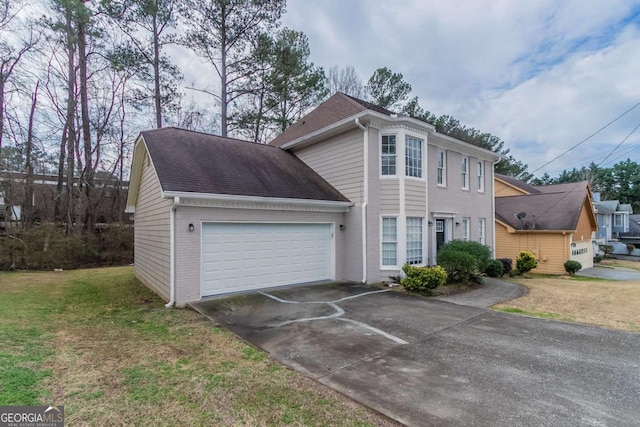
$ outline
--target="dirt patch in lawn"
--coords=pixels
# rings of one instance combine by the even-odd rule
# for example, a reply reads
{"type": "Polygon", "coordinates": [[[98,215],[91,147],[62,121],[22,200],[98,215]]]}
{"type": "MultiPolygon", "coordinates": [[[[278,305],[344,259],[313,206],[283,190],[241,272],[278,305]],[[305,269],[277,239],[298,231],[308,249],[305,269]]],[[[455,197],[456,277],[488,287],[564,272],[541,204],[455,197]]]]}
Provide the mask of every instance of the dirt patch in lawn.
{"type": "Polygon", "coordinates": [[[503,311],[512,312],[608,327],[622,330],[640,332],[640,283],[633,281],[611,281],[581,277],[563,278],[535,277],[528,278],[519,278],[514,280],[524,285],[529,289],[529,293],[520,298],[491,307],[503,311]]]}
{"type": "Polygon", "coordinates": [[[358,425],[396,425],[339,394],[275,362],[267,355],[189,310],[165,309],[161,300],[136,281],[131,268],[109,268],[56,273],[0,273],[0,338],[9,336],[12,340],[0,340],[0,401],[16,404],[64,404],[69,425],[358,425]]]}

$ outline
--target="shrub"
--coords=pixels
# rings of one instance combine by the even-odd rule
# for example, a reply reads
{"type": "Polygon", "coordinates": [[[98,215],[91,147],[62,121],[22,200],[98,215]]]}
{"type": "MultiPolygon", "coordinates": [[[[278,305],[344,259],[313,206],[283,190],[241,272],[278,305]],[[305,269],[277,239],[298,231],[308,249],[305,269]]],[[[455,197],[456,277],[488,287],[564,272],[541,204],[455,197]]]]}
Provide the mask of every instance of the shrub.
{"type": "Polygon", "coordinates": [[[593,262],[596,263],[600,263],[602,261],[603,257],[599,255],[595,255],[593,258],[593,262]]]}
{"type": "Polygon", "coordinates": [[[473,256],[476,261],[478,270],[482,272],[486,269],[491,259],[491,250],[486,246],[478,242],[472,241],[454,240],[442,246],[440,250],[451,250],[468,253],[473,256]]]}
{"type": "Polygon", "coordinates": [[[478,264],[475,257],[469,253],[455,250],[444,247],[437,253],[437,262],[447,273],[447,280],[450,282],[461,282],[465,283],[470,282],[478,282],[480,270],[478,268],[478,264]]]}
{"type": "Polygon", "coordinates": [[[524,273],[528,272],[537,266],[537,262],[533,253],[526,251],[521,251],[518,255],[516,261],[516,268],[520,273],[524,273]]]}
{"type": "Polygon", "coordinates": [[[444,284],[447,278],[447,273],[441,266],[429,267],[417,267],[406,264],[402,268],[406,276],[407,277],[402,278],[401,283],[406,290],[414,292],[424,293],[436,288],[444,284]]]}
{"type": "Polygon", "coordinates": [[[599,245],[599,249],[603,252],[604,252],[604,258],[606,258],[608,254],[612,253],[614,249],[613,245],[609,245],[601,244],[603,245],[599,245]]]}
{"type": "Polygon", "coordinates": [[[631,255],[635,249],[635,247],[634,245],[629,243],[629,244],[626,245],[626,249],[627,249],[629,255],[631,255]]]}
{"type": "Polygon", "coordinates": [[[499,277],[503,276],[504,271],[503,268],[503,263],[499,260],[495,259],[497,260],[490,260],[490,261],[485,270],[485,274],[490,277],[499,277]]]}
{"type": "Polygon", "coordinates": [[[564,263],[564,265],[565,271],[571,275],[573,275],[582,268],[582,264],[577,261],[573,260],[569,260],[564,263]]]}
{"type": "Polygon", "coordinates": [[[497,260],[502,263],[503,269],[503,274],[507,274],[511,272],[513,268],[513,263],[512,259],[508,258],[502,258],[497,260]]]}

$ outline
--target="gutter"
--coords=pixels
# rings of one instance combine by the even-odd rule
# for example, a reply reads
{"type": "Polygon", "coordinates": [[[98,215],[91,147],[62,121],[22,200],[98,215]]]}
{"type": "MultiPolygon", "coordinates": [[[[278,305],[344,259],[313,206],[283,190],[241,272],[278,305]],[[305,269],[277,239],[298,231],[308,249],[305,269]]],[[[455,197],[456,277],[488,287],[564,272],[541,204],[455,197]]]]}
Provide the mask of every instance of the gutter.
{"type": "Polygon", "coordinates": [[[175,303],[175,212],[180,202],[180,198],[175,196],[173,204],[170,210],[170,301],[164,306],[167,308],[172,308],[175,303]]]}
{"type": "Polygon", "coordinates": [[[364,126],[360,123],[359,118],[355,118],[355,122],[356,126],[363,130],[364,146],[364,174],[363,191],[362,214],[362,261],[363,269],[361,281],[364,285],[367,281],[367,211],[369,187],[368,154],[368,128],[364,126]]]}

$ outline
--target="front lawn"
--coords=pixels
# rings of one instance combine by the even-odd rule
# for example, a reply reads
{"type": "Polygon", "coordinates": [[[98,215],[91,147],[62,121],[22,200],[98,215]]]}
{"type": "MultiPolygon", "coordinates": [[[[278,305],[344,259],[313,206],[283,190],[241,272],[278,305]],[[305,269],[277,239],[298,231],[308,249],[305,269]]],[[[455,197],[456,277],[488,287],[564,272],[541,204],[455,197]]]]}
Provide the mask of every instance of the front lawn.
{"type": "Polygon", "coordinates": [[[640,332],[640,283],[632,281],[616,281],[577,276],[567,278],[553,277],[538,275],[532,275],[528,278],[518,277],[509,280],[525,285],[529,290],[528,294],[514,300],[493,306],[496,310],[595,325],[630,331],[640,332]]]}
{"type": "Polygon", "coordinates": [[[0,405],[23,405],[48,404],[65,405],[67,425],[252,425],[392,425],[387,420],[307,378],[273,361],[264,353],[238,339],[232,334],[189,310],[165,309],[161,300],[136,280],[131,267],[57,272],[19,273],[0,273],[0,405]]]}

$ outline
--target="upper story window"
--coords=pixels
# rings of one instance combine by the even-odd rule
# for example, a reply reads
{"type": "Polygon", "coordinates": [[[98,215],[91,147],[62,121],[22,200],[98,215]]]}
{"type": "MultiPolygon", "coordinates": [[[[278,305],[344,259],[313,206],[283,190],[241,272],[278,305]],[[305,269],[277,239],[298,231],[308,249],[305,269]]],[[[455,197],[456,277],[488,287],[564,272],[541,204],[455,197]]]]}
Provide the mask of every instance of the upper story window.
{"type": "Polygon", "coordinates": [[[381,156],[381,174],[385,176],[395,176],[396,174],[397,151],[396,140],[396,135],[382,135],[381,156]]]}
{"type": "Polygon", "coordinates": [[[422,178],[422,145],[423,141],[419,139],[408,136],[406,137],[405,158],[405,174],[409,177],[413,177],[422,178]]]}
{"type": "Polygon", "coordinates": [[[623,215],[619,214],[615,214],[614,217],[614,227],[623,227],[623,215]]]}
{"type": "Polygon", "coordinates": [[[484,162],[482,161],[478,161],[477,176],[478,190],[479,192],[483,192],[485,191],[484,170],[484,162]]]}
{"type": "Polygon", "coordinates": [[[484,245],[485,244],[486,220],[487,219],[481,218],[479,219],[478,228],[478,242],[484,245]]]}
{"type": "Polygon", "coordinates": [[[437,184],[441,186],[446,186],[446,152],[443,150],[438,150],[437,155],[437,184]]]}
{"type": "Polygon", "coordinates": [[[397,266],[397,217],[382,217],[382,237],[381,241],[382,263],[383,266],[397,266]]]}
{"type": "Polygon", "coordinates": [[[462,220],[463,234],[463,240],[465,241],[469,241],[470,239],[470,218],[463,218],[462,220]]]}
{"type": "Polygon", "coordinates": [[[461,171],[462,189],[466,189],[465,190],[469,189],[469,176],[468,172],[469,166],[469,161],[468,157],[464,156],[463,155],[461,162],[461,171]]]}

